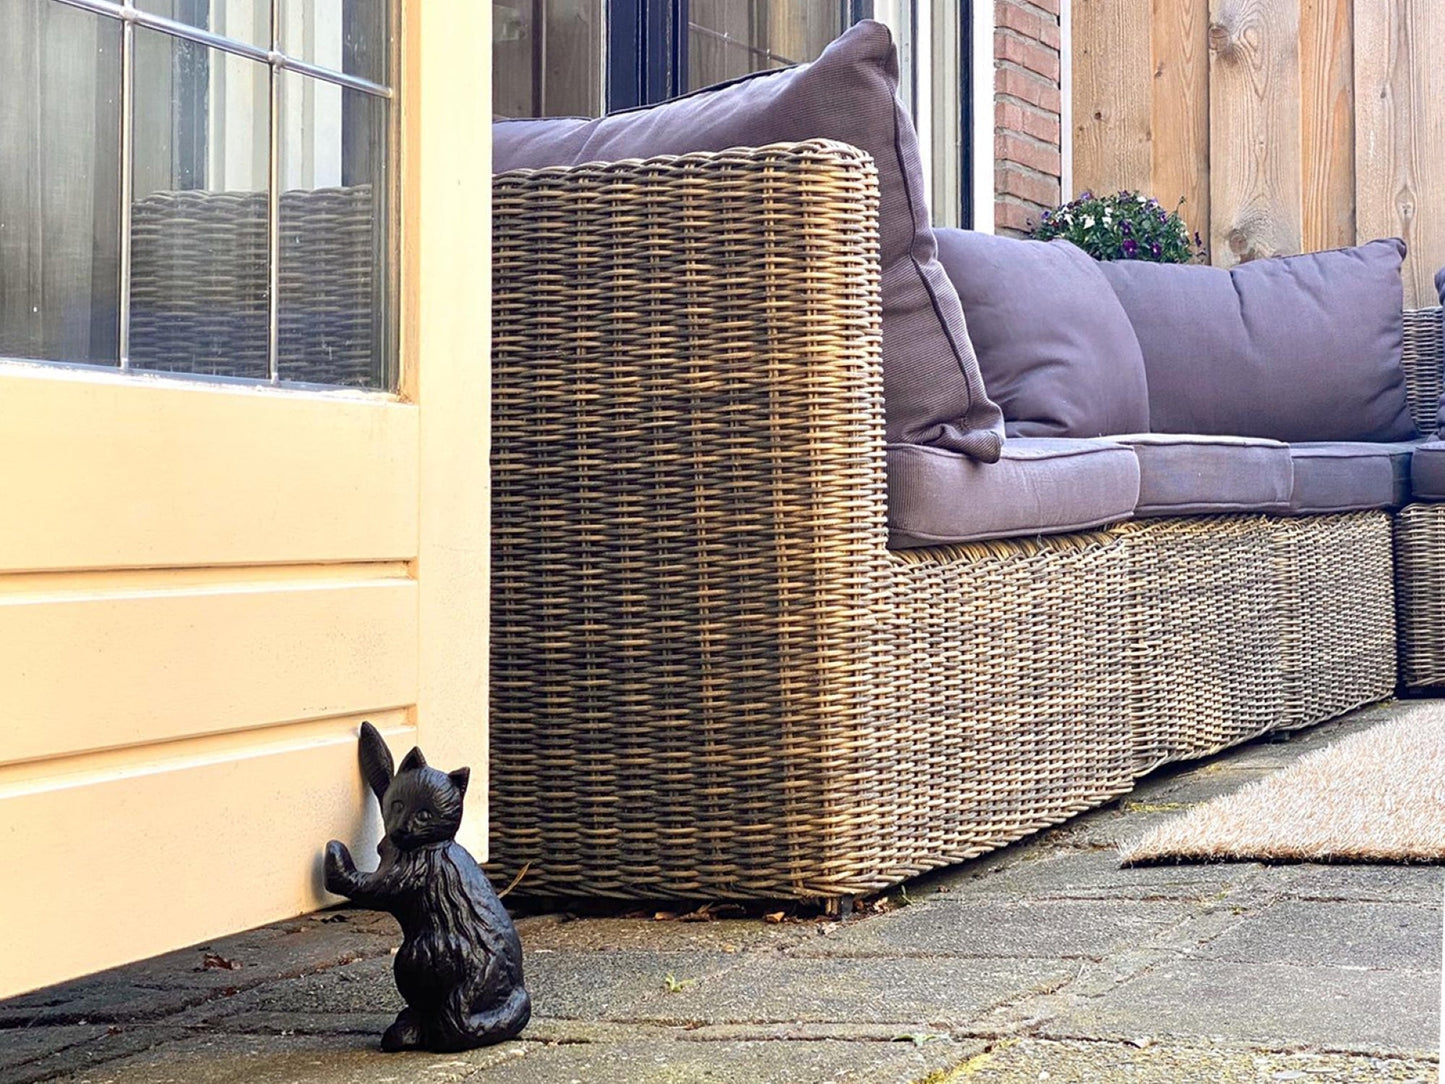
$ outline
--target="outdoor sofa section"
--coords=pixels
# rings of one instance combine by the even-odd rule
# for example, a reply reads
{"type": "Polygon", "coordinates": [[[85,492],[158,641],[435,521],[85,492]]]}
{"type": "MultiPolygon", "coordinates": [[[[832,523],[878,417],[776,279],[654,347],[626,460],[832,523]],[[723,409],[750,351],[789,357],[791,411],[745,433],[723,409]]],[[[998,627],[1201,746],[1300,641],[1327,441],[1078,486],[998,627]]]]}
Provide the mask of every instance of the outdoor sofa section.
{"type": "MultiPolygon", "coordinates": [[[[1287,502],[1268,512],[1144,516],[1080,531],[889,548],[888,456],[883,412],[876,240],[876,175],[867,157],[836,143],[803,144],[501,174],[494,183],[493,855],[503,876],[531,863],[523,889],[533,895],[639,897],[849,897],[973,856],[1128,791],[1135,773],[1284,726],[1307,725],[1392,693],[1396,681],[1392,517],[1386,509],[1289,516],[1287,502]]],[[[1406,351],[1440,357],[1429,315],[1406,320],[1406,351]]]]}
{"type": "Polygon", "coordinates": [[[1129,267],[1116,274],[1066,244],[1019,243],[929,227],[914,134],[896,100],[897,59],[884,28],[864,22],[807,65],[746,78],[650,109],[601,118],[502,122],[495,129],[493,276],[492,853],[499,877],[528,870],[517,891],[535,896],[849,898],[984,852],[1127,792],[1137,774],[1279,728],[1308,725],[1393,693],[1397,684],[1393,512],[1405,495],[1402,470],[1420,419],[1439,395],[1439,314],[1406,314],[1402,377],[1398,241],[1209,280],[1206,292],[1235,309],[1209,324],[1221,357],[1246,364],[1221,415],[1200,356],[1161,354],[1197,312],[1140,300],[1190,284],[1129,267]],[[1331,262],[1348,261],[1388,285],[1394,260],[1393,308],[1373,292],[1358,331],[1379,341],[1325,355],[1308,343],[1316,292],[1342,289],[1331,262]],[[1271,325],[1294,279],[1307,283],[1292,335],[1271,325]],[[1323,413],[1300,393],[1302,373],[1333,402],[1323,413]],[[1016,284],[1046,290],[1051,319],[1016,284]],[[1253,320],[1237,301],[1263,297],[1253,320]]]}

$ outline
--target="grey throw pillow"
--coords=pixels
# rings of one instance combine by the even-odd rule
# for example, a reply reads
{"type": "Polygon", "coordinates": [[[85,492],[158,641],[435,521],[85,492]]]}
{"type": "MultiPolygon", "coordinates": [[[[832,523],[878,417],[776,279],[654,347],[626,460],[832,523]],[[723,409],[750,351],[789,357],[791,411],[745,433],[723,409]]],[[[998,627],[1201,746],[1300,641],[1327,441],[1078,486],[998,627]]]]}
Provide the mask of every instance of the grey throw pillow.
{"type": "Polygon", "coordinates": [[[1149,408],[1143,356],[1128,317],[1094,258],[1064,239],[1041,243],[949,228],[935,229],[942,264],[957,288],[988,393],[1002,407],[1008,436],[1097,437],[1103,435],[1148,432],[1149,408]]]}
{"type": "Polygon", "coordinates": [[[897,99],[898,62],[889,31],[880,23],[864,20],[828,46],[815,62],[778,71],[758,73],[654,106],[592,119],[570,118],[500,121],[493,126],[494,168],[499,171],[672,154],[820,138],[846,142],[872,155],[878,170],[882,306],[882,349],[888,441],[942,446],[990,462],[998,459],[1003,433],[1002,413],[986,394],[956,292],[937,259],[935,240],[923,194],[923,175],[915,129],[897,99]]]}
{"type": "Polygon", "coordinates": [[[1388,238],[1352,248],[1252,261],[1230,269],[1124,261],[1100,264],[1131,320],[1144,356],[1152,431],[1265,437],[1292,442],[1328,440],[1404,441],[1417,435],[1409,413],[1402,368],[1403,290],[1400,269],[1405,249],[1401,240],[1388,238]]]}

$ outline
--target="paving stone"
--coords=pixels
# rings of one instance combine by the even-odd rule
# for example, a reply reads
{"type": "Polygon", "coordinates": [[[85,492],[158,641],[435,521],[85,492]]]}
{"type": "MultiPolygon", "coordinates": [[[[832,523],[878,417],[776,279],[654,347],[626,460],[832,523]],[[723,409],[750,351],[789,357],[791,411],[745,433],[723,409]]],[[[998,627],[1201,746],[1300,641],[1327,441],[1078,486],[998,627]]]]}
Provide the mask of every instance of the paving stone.
{"type": "Polygon", "coordinates": [[[732,919],[707,922],[659,921],[651,919],[587,918],[555,922],[524,931],[523,940],[528,951],[597,951],[637,950],[701,951],[729,953],[762,947],[783,947],[811,937],[819,926],[833,926],[837,923],[804,923],[770,924],[760,919],[732,919]]]}
{"type": "Polygon", "coordinates": [[[963,902],[981,893],[1039,900],[1076,899],[1189,900],[1199,902],[1222,900],[1258,879],[1263,867],[1256,863],[1220,863],[1120,868],[1114,851],[1065,851],[1032,861],[1009,866],[977,880],[963,874],[944,885],[950,890],[935,897],[940,900],[963,902]]]}
{"type": "Polygon", "coordinates": [[[1403,902],[1420,903],[1440,907],[1445,897],[1445,867],[1434,865],[1401,866],[1329,864],[1325,865],[1302,865],[1281,867],[1281,895],[1288,898],[1321,900],[1403,902]]]}
{"type": "Polygon", "coordinates": [[[1004,900],[969,898],[950,903],[938,897],[871,920],[867,924],[834,936],[812,939],[790,950],[792,955],[1025,957],[1047,959],[1097,958],[1139,943],[1186,921],[1192,912],[1189,904],[1127,900],[1004,900]]]}
{"type": "Polygon", "coordinates": [[[489,1066],[521,1057],[523,1043],[515,1042],[461,1054],[436,1055],[412,1052],[387,1056],[359,1037],[339,1036],[207,1035],[162,1043],[140,1054],[126,1057],[58,1078],[69,1084],[311,1084],[450,1084],[471,1079],[489,1066]]]}
{"type": "Polygon", "coordinates": [[[995,1005],[1062,985],[1078,973],[1078,965],[1067,961],[1009,960],[965,958],[774,958],[748,960],[747,966],[705,978],[684,990],[634,1006],[634,1018],[651,1023],[674,1024],[849,1022],[864,1024],[896,1024],[904,1031],[943,1027],[964,1028],[995,1005]]]}
{"type": "Polygon", "coordinates": [[[976,1047],[945,1041],[868,1042],[823,1040],[819,1041],[655,1041],[541,1047],[529,1043],[522,1058],[490,1068],[473,1078],[477,1084],[589,1084],[615,1081],[630,1084],[800,1084],[910,1084],[944,1070],[976,1047]]]}
{"type": "Polygon", "coordinates": [[[985,1053],[971,1057],[957,1067],[954,1079],[979,1084],[1019,1084],[1046,1081],[1050,1084],[1094,1084],[1103,1081],[1137,1084],[1267,1084],[1290,1081],[1341,1084],[1431,1084],[1437,1080],[1436,1065],[1424,1059],[1385,1059],[1359,1055],[1275,1052],[1228,1046],[1135,1046],[1121,1043],[1026,1040],[1000,1041],[985,1053]]]}
{"type": "Polygon", "coordinates": [[[185,1030],[147,1025],[107,1026],[91,1037],[78,1042],[72,1042],[73,1034],[57,1034],[65,1029],[49,1028],[0,1031],[0,1048],[25,1050],[29,1057],[12,1065],[0,1064],[0,1084],[34,1084],[59,1078],[75,1073],[86,1074],[105,1064],[151,1049],[157,1045],[186,1038],[185,1030]]]}
{"type": "Polygon", "coordinates": [[[533,1017],[615,1020],[635,1017],[652,1018],[654,1005],[676,997],[739,966],[742,957],[728,954],[653,952],[600,952],[570,953],[541,951],[528,954],[525,964],[528,988],[533,998],[533,1017]]]}
{"type": "Polygon", "coordinates": [[[1399,968],[1423,971],[1439,971],[1441,960],[1441,915],[1438,907],[1374,903],[1368,904],[1287,900],[1271,905],[1246,922],[1238,923],[1199,949],[1202,957],[1249,962],[1267,962],[1364,968],[1399,968]]]}
{"type": "Polygon", "coordinates": [[[56,1052],[97,1040],[107,1034],[108,1027],[70,1025],[53,1027],[13,1028],[0,1030],[0,1081],[7,1080],[6,1071],[56,1052]]]}
{"type": "Polygon", "coordinates": [[[1075,1001],[1040,1026],[1043,1037],[1137,1040],[1205,1039],[1288,1048],[1308,1047],[1379,1054],[1429,1056],[1439,1043],[1440,975],[1432,972],[1352,970],[1284,964],[1192,959],[1159,966],[1095,999],[1075,1001]]]}

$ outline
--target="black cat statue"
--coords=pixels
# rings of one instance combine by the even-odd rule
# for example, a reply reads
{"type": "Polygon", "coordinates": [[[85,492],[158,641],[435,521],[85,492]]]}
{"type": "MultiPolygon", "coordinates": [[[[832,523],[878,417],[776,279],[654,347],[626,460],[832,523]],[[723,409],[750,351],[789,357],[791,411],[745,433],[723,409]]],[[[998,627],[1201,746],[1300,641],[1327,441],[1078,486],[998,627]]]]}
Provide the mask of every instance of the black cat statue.
{"type": "Polygon", "coordinates": [[[469,768],[444,773],[427,765],[420,750],[414,747],[394,774],[391,754],[376,728],[364,722],[360,734],[361,773],[380,803],[385,829],[376,872],[358,872],[345,845],[333,839],[325,849],[325,882],[327,889],[366,908],[390,912],[401,925],[404,939],[394,959],[395,982],[407,1005],[381,1038],[382,1051],[412,1049],[451,1053],[512,1039],[522,1031],[530,1018],[530,999],[523,983],[521,944],[514,925],[481,868],[454,838],[460,824],[469,768]]]}

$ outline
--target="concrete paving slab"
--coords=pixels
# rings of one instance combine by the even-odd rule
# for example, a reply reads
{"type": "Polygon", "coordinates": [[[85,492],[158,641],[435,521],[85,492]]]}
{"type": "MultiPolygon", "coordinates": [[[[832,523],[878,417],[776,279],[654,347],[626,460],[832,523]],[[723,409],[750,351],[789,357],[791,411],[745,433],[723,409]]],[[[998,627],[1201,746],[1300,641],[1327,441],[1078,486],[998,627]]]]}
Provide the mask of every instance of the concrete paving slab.
{"type": "Polygon", "coordinates": [[[943,957],[859,959],[778,957],[749,960],[747,966],[703,979],[694,986],[635,1007],[632,1011],[637,1019],[656,1024],[807,1022],[842,1022],[897,1025],[901,1032],[934,1029],[963,1029],[998,1004],[1061,986],[1076,975],[1079,967],[1068,961],[1011,960],[943,957]]]}
{"type": "Polygon", "coordinates": [[[1353,970],[1285,964],[1188,959],[1161,965],[1095,999],[1067,1003],[1067,998],[1054,999],[1062,1008],[1038,1028],[1040,1037],[1168,1041],[1176,1039],[1233,1042],[1283,1050],[1308,1047],[1347,1052],[1428,1058],[1437,1051],[1440,1032],[1440,976],[1438,972],[1353,970]]]}
{"type": "Polygon", "coordinates": [[[472,1079],[488,1067],[522,1057],[522,1044],[515,1042],[462,1054],[434,1055],[416,1052],[389,1056],[354,1036],[205,1035],[161,1043],[142,1053],[107,1062],[57,1079],[73,1084],[335,1084],[451,1084],[472,1079]]]}
{"type": "Polygon", "coordinates": [[[976,895],[986,893],[1010,898],[1049,899],[1078,899],[1181,900],[1197,901],[1221,900],[1256,881],[1263,867],[1256,863],[1221,863],[1144,867],[1121,869],[1114,850],[1062,850],[1044,852],[1036,859],[1001,868],[980,878],[971,877],[965,870],[938,883],[948,891],[936,894],[941,902],[963,902],[976,895]]]}
{"type": "Polygon", "coordinates": [[[1327,864],[1278,867],[1279,894],[1286,898],[1330,901],[1334,900],[1367,902],[1420,903],[1440,906],[1445,896],[1445,866],[1433,865],[1404,866],[1327,864]]]}
{"type": "Polygon", "coordinates": [[[1119,1081],[1131,1084],[1272,1084],[1278,1082],[1349,1084],[1435,1084],[1437,1066],[1426,1060],[1361,1057],[1333,1054],[1276,1052],[1224,1046],[1136,1046],[1124,1043],[1033,1040],[1005,1040],[960,1065],[953,1076],[943,1079],[983,1084],[1098,1084],[1103,1081],[1119,1081]]]}
{"type": "Polygon", "coordinates": [[[152,1049],[157,1045],[186,1038],[185,1030],[152,1025],[108,1026],[92,1038],[76,1043],[69,1041],[69,1037],[56,1034],[61,1029],[49,1028],[25,1029],[30,1033],[22,1040],[13,1029],[0,1032],[0,1046],[26,1046],[31,1053],[49,1040],[49,1048],[13,1065],[0,1067],[0,1084],[34,1084],[74,1075],[82,1079],[105,1064],[152,1049]]]}
{"type": "Polygon", "coordinates": [[[1099,958],[1146,941],[1189,920],[1194,908],[1189,903],[1126,900],[1067,900],[1033,899],[1001,900],[972,898],[931,906],[915,905],[868,921],[855,930],[809,940],[788,951],[794,956],[961,956],[1051,959],[1099,958]]]}
{"type": "Polygon", "coordinates": [[[1441,907],[1415,904],[1355,903],[1285,900],[1267,907],[1247,922],[1240,922],[1199,948],[1200,957],[1247,962],[1383,969],[1397,968],[1431,972],[1441,969],[1441,907]]]}
{"type": "Polygon", "coordinates": [[[944,1071],[968,1055],[972,1047],[951,1042],[861,1042],[828,1039],[819,1041],[638,1041],[616,1044],[577,1044],[543,1047],[529,1043],[522,1058],[490,1068],[471,1079],[478,1084],[588,1084],[617,1081],[632,1084],[910,1084],[944,1071]]]}

